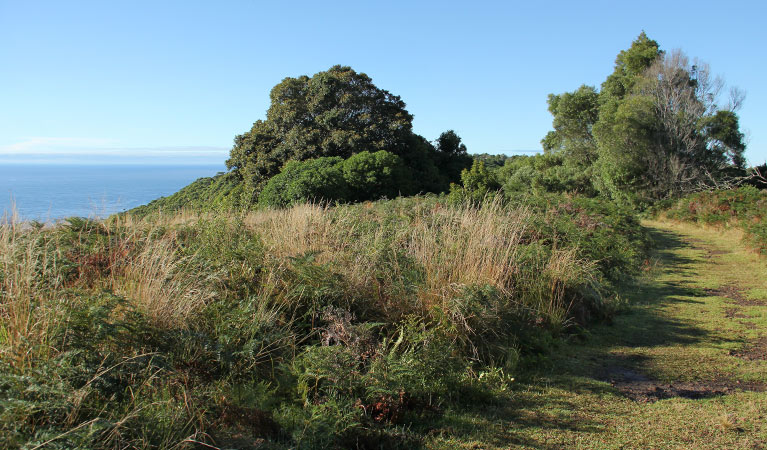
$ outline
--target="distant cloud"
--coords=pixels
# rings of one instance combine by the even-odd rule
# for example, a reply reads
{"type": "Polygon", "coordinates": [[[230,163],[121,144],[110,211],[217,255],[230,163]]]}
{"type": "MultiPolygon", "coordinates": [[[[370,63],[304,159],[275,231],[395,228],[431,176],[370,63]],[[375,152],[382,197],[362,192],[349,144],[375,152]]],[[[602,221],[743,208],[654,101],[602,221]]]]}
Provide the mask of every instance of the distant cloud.
{"type": "Polygon", "coordinates": [[[108,139],[61,137],[35,137],[7,145],[0,145],[0,163],[18,163],[114,164],[223,164],[228,155],[229,148],[206,146],[128,147],[119,147],[117,141],[108,139]]]}
{"type": "Polygon", "coordinates": [[[109,139],[87,138],[59,137],[33,137],[23,141],[14,143],[9,145],[0,146],[0,154],[44,154],[59,153],[78,149],[110,146],[117,142],[109,139]]]}

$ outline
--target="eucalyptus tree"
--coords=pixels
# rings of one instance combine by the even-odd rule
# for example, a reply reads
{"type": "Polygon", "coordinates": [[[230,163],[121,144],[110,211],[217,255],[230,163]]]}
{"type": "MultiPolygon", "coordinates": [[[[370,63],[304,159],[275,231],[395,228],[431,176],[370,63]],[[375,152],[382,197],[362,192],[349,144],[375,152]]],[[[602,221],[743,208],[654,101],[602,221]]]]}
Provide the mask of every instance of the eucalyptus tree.
{"type": "Polygon", "coordinates": [[[622,99],[605,102],[615,106],[600,111],[600,118],[595,130],[599,151],[598,166],[598,187],[604,192],[619,199],[641,204],[698,190],[721,186],[728,182],[728,168],[743,169],[745,146],[735,110],[743,98],[736,90],[728,104],[720,105],[723,80],[713,77],[707,65],[691,61],[679,50],[670,53],[660,52],[648,67],[632,79],[632,87],[622,99]]]}

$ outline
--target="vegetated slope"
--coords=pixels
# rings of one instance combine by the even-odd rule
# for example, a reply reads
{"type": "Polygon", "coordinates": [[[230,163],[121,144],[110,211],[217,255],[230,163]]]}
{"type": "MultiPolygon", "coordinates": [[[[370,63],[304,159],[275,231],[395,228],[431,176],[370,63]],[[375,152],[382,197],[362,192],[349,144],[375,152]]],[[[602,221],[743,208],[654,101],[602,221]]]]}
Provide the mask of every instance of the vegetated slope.
{"type": "Polygon", "coordinates": [[[50,445],[65,448],[282,448],[417,447],[426,442],[425,432],[409,428],[438,420],[446,411],[472,404],[490,404],[508,398],[515,375],[542,360],[564,333],[580,330],[580,324],[611,316],[616,304],[613,283],[638,268],[643,258],[643,234],[632,215],[573,198],[561,197],[514,206],[495,200],[480,207],[468,204],[450,206],[434,199],[414,198],[331,208],[308,204],[241,215],[118,216],[102,223],[73,218],[50,229],[8,224],[0,227],[0,313],[3,319],[0,331],[0,446],[9,449],[50,445]]]}
{"type": "Polygon", "coordinates": [[[738,229],[724,233],[690,224],[658,221],[646,223],[655,248],[644,276],[620,288],[629,305],[614,317],[613,323],[591,327],[586,335],[561,346],[547,358],[541,360],[535,372],[522,374],[515,382],[508,401],[451,410],[426,427],[430,437],[423,447],[431,449],[570,449],[742,449],[763,448],[767,439],[767,260],[742,246],[738,229]]]}
{"type": "Polygon", "coordinates": [[[744,231],[744,241],[751,247],[763,253],[767,253],[767,190],[760,190],[752,186],[745,186],[735,189],[711,191],[692,194],[677,201],[667,210],[660,213],[666,217],[676,220],[723,227],[737,227],[744,231]]]}
{"type": "Polygon", "coordinates": [[[229,173],[220,173],[212,177],[204,177],[197,180],[168,197],[161,197],[141,206],[131,209],[129,213],[138,217],[142,217],[152,213],[161,213],[174,215],[184,210],[197,211],[238,211],[244,208],[243,203],[243,186],[237,178],[229,173]]]}

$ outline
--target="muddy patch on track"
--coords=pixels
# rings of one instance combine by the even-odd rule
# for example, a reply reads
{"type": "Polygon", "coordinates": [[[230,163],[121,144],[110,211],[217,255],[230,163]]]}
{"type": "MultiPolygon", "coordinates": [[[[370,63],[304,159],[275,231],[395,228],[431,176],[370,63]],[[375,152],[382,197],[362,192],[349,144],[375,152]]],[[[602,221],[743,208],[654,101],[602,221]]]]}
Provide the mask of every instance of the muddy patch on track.
{"type": "Polygon", "coordinates": [[[726,308],[725,311],[725,317],[731,319],[748,319],[753,317],[742,313],[740,309],[741,308],[726,308]]]}
{"type": "Polygon", "coordinates": [[[767,384],[752,382],[720,381],[684,381],[664,382],[652,379],[637,371],[622,366],[611,366],[604,369],[601,379],[608,382],[625,396],[637,402],[646,403],[677,397],[689,399],[702,399],[731,394],[739,390],[763,392],[767,390],[767,384]]]}
{"type": "Polygon", "coordinates": [[[715,289],[704,289],[705,293],[710,296],[715,296],[729,299],[737,302],[746,300],[739,289],[735,286],[730,285],[726,285],[715,289]]]}
{"type": "Polygon", "coordinates": [[[767,300],[755,300],[743,298],[742,298],[738,300],[733,300],[733,303],[740,306],[750,307],[751,306],[767,306],[767,300]]]}
{"type": "Polygon", "coordinates": [[[688,238],[689,248],[693,249],[706,252],[704,256],[706,258],[710,258],[714,256],[718,256],[727,254],[731,253],[730,251],[717,248],[713,248],[709,247],[709,244],[702,240],[694,238],[688,238]]]}
{"type": "Polygon", "coordinates": [[[730,355],[749,360],[758,360],[767,361],[767,335],[750,342],[741,349],[731,351],[730,355]]]}
{"type": "Polygon", "coordinates": [[[725,250],[711,249],[704,249],[707,253],[707,254],[703,256],[708,259],[709,259],[715,256],[719,256],[727,254],[731,253],[730,252],[725,250]]]}
{"type": "Polygon", "coordinates": [[[716,289],[704,289],[705,294],[709,296],[715,296],[725,298],[735,305],[744,306],[767,306],[767,300],[753,300],[745,297],[740,289],[735,286],[727,285],[728,286],[723,286],[716,289]]]}

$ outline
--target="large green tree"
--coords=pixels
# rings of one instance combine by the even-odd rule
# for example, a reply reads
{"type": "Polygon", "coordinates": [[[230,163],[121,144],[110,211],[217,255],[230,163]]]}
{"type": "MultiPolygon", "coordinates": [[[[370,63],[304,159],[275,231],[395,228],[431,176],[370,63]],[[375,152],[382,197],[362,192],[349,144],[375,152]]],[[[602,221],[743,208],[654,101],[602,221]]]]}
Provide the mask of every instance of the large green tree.
{"type": "Polygon", "coordinates": [[[638,205],[716,185],[726,180],[729,168],[740,168],[745,164],[743,153],[745,147],[735,111],[740,98],[723,107],[718,104],[722,83],[711,75],[706,65],[691,62],[679,51],[669,54],[661,50],[657,42],[642,33],[629,48],[618,54],[613,71],[602,84],[599,91],[589,86],[582,86],[576,91],[549,96],[549,111],[553,114],[553,129],[542,141],[545,152],[563,156],[565,166],[577,167],[590,174],[594,185],[601,193],[623,202],[638,205]]]}
{"type": "Polygon", "coordinates": [[[302,160],[326,156],[338,156],[346,158],[362,150],[372,151],[385,150],[398,155],[405,153],[412,128],[412,117],[405,108],[405,103],[397,96],[375,86],[368,76],[343,66],[335,66],[311,77],[286,78],[272,89],[270,94],[271,102],[266,121],[257,121],[249,131],[235,138],[235,144],[227,164],[228,168],[243,172],[242,176],[255,184],[259,184],[279,171],[282,165],[289,160],[302,160]]]}
{"type": "Polygon", "coordinates": [[[599,114],[599,95],[595,88],[591,86],[582,85],[578,90],[557,95],[550,94],[548,100],[548,110],[552,114],[554,130],[549,132],[542,141],[545,154],[556,153],[566,156],[568,160],[578,165],[588,166],[596,160],[597,156],[596,144],[592,132],[593,126],[597,122],[599,114]]]}
{"type": "Polygon", "coordinates": [[[670,53],[662,52],[641,72],[632,77],[630,88],[623,97],[613,97],[605,93],[606,100],[594,130],[599,150],[599,158],[597,162],[598,186],[603,192],[621,200],[637,204],[644,204],[702,189],[717,187],[728,181],[730,168],[742,169],[745,162],[743,156],[745,146],[733,103],[722,107],[718,104],[723,82],[712,76],[707,64],[692,63],[681,51],[675,51],[670,53]]]}
{"type": "Polygon", "coordinates": [[[473,161],[472,157],[468,155],[467,148],[463,143],[459,135],[453,130],[449,130],[440,134],[435,143],[435,148],[437,155],[437,165],[442,175],[451,181],[460,179],[462,171],[471,166],[473,161]]]}
{"type": "Polygon", "coordinates": [[[248,193],[257,194],[269,178],[279,173],[285,163],[323,157],[340,157],[345,159],[364,151],[373,153],[384,151],[401,158],[404,165],[412,171],[412,179],[417,180],[417,187],[412,184],[405,190],[439,191],[447,189],[450,182],[458,179],[461,170],[472,163],[460,139],[452,130],[440,136],[437,147],[412,131],[412,117],[401,98],[375,86],[369,76],[344,66],[333,66],[329,70],[318,73],[311,77],[286,78],[272,89],[270,96],[271,102],[265,120],[256,121],[250,130],[236,137],[226,166],[248,184],[248,193]]]}

